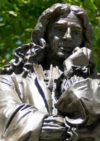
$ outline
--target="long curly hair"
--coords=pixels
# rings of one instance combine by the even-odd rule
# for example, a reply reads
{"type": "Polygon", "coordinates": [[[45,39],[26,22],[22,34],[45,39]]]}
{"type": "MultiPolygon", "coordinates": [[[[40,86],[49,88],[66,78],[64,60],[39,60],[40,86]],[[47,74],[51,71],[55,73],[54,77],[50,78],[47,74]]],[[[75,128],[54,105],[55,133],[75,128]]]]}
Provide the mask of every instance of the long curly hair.
{"type": "Polygon", "coordinates": [[[77,17],[78,17],[82,24],[83,30],[83,42],[81,47],[84,46],[91,49],[92,47],[93,36],[92,35],[92,28],[87,16],[87,15],[83,9],[78,6],[74,5],[59,3],[56,4],[52,5],[52,6],[44,11],[39,18],[35,27],[33,30],[31,38],[32,38],[32,42],[30,43],[19,47],[14,50],[14,59],[13,59],[6,65],[0,70],[0,74],[11,74],[13,73],[20,74],[22,73],[24,78],[25,77],[26,77],[29,72],[33,72],[34,71],[33,67],[33,63],[38,63],[43,61],[40,60],[42,60],[45,54],[45,49],[47,45],[48,44],[45,36],[47,31],[48,26],[51,20],[51,19],[59,17],[61,15],[66,14],[66,17],[72,10],[77,17]]]}

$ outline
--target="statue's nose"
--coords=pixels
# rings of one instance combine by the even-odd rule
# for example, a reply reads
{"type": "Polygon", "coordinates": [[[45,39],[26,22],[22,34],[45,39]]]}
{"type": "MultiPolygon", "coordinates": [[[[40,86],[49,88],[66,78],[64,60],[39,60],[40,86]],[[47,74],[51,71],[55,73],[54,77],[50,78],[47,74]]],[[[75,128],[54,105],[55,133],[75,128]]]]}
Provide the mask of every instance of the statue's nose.
{"type": "Polygon", "coordinates": [[[72,38],[71,35],[71,29],[72,28],[68,27],[64,34],[63,39],[71,39],[72,38]]]}

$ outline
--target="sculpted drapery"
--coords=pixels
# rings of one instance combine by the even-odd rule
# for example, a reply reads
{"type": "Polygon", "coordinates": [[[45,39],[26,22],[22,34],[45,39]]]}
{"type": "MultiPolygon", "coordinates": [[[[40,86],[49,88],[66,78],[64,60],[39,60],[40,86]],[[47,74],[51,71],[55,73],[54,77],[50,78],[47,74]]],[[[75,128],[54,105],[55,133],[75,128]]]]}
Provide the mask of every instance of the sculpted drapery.
{"type": "Polygon", "coordinates": [[[52,6],[43,12],[40,17],[35,28],[32,33],[32,42],[19,47],[15,49],[14,54],[14,58],[6,65],[0,70],[0,141],[46,141],[62,141],[66,140],[71,141],[81,141],[85,140],[92,141],[90,140],[99,141],[99,134],[100,96],[100,81],[97,77],[97,75],[94,62],[93,61],[91,53],[92,45],[92,32],[91,25],[88,20],[88,18],[84,10],[77,6],[67,4],[63,4],[57,3],[52,6]]]}

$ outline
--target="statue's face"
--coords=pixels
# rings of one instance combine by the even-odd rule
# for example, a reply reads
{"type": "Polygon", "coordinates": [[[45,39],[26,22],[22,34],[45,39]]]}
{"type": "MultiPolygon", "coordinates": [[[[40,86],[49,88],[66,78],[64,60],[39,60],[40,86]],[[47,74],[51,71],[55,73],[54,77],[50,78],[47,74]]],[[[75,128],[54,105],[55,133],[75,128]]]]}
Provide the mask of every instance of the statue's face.
{"type": "Polygon", "coordinates": [[[61,58],[65,58],[69,56],[75,47],[80,47],[80,46],[82,42],[82,27],[78,18],[74,15],[74,18],[72,14],[70,18],[70,16],[65,18],[66,17],[62,18],[60,16],[59,20],[55,21],[55,22],[50,24],[48,31],[48,40],[50,47],[55,55],[56,55],[61,58]]]}

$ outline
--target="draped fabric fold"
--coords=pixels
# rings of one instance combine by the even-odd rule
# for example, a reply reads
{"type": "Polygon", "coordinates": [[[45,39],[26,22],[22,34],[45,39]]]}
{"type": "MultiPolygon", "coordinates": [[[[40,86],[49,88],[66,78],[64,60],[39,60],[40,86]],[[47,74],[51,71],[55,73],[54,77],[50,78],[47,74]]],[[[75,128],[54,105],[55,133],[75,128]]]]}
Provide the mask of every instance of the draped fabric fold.
{"type": "Polygon", "coordinates": [[[48,97],[46,97],[46,88],[43,87],[43,89],[41,87],[41,92],[45,90],[44,98],[43,96],[41,96],[39,89],[36,84],[35,81],[37,81],[38,85],[42,86],[41,85],[39,81],[36,77],[29,77],[26,79],[25,79],[20,76],[9,76],[5,75],[0,77],[0,140],[5,141],[24,141],[24,138],[26,141],[26,139],[31,141],[34,138],[35,141],[38,141],[39,139],[39,135],[40,133],[43,120],[48,114],[48,108],[50,111],[50,94],[48,99],[48,97]]]}

